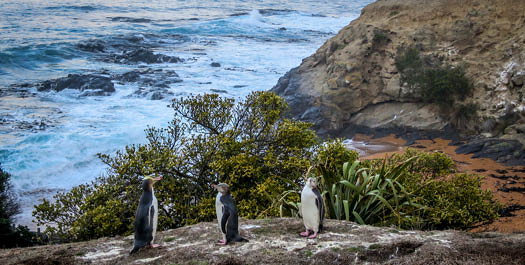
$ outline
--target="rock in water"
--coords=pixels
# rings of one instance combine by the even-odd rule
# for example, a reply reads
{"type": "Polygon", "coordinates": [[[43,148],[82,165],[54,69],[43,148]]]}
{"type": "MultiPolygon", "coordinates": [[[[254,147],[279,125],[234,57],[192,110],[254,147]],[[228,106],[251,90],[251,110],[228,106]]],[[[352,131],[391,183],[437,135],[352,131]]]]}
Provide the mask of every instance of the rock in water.
{"type": "Polygon", "coordinates": [[[169,56],[161,54],[154,54],[152,50],[143,48],[139,48],[134,50],[124,52],[123,54],[115,55],[110,56],[103,61],[109,62],[126,64],[143,63],[149,64],[160,63],[176,63],[181,62],[184,60],[178,57],[169,56]]]}
{"type": "Polygon", "coordinates": [[[47,91],[51,90],[59,92],[65,89],[71,89],[78,90],[82,92],[81,96],[106,96],[112,94],[115,90],[114,85],[110,78],[102,76],[87,74],[89,75],[70,74],[66,77],[64,77],[45,81],[37,85],[37,91],[47,91]]]}

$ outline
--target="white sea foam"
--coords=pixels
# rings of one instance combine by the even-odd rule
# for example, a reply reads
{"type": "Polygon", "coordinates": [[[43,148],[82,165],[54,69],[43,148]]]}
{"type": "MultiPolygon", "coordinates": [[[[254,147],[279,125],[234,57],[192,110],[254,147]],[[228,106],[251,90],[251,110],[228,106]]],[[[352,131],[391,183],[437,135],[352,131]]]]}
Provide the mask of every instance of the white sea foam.
{"type": "MultiPolygon", "coordinates": [[[[104,1],[90,1],[88,9],[70,8],[89,0],[79,0],[68,4],[57,0],[47,1],[38,7],[33,7],[30,0],[7,0],[0,3],[0,16],[26,15],[29,11],[32,20],[12,21],[13,29],[1,33],[6,42],[0,43],[0,51],[13,60],[35,54],[43,61],[35,61],[29,69],[16,64],[0,65],[0,72],[8,73],[0,84],[31,82],[64,76],[70,73],[88,73],[105,69],[114,74],[136,69],[138,65],[120,65],[102,62],[89,53],[79,53],[74,46],[78,41],[89,38],[106,39],[125,34],[142,37],[149,42],[168,34],[155,52],[183,58],[185,63],[142,65],[156,69],[174,70],[184,82],[170,84],[167,90],[177,96],[218,91],[226,96],[242,97],[253,91],[270,89],[284,73],[300,64],[301,60],[313,53],[327,39],[359,15],[360,8],[373,0],[331,1],[321,4],[316,1],[288,4],[278,1],[234,2],[201,1],[190,4],[185,1],[159,1],[154,3],[139,1],[104,1]],[[132,17],[137,15],[139,9],[140,17],[153,19],[152,23],[127,23],[107,19],[118,16],[132,17]],[[181,34],[188,40],[175,42],[169,34],[181,34]],[[32,48],[11,50],[22,43],[33,44],[32,48]],[[58,59],[48,55],[55,50],[61,54],[58,59]],[[263,9],[283,9],[278,12],[259,12],[263,9]],[[219,62],[221,67],[210,67],[211,62],[219,62]],[[239,12],[248,12],[239,16],[227,16],[239,12]]],[[[80,97],[78,92],[71,90],[59,92],[35,92],[38,97],[28,99],[16,106],[14,99],[1,98],[0,114],[14,121],[38,121],[44,118],[52,122],[53,126],[41,131],[20,130],[14,127],[0,127],[0,160],[2,167],[13,175],[12,181],[22,200],[22,214],[18,221],[29,226],[32,207],[41,197],[49,197],[57,191],[65,191],[76,185],[88,182],[106,171],[106,167],[97,157],[97,153],[113,153],[129,144],[146,142],[144,130],[147,126],[162,127],[172,118],[173,112],[168,106],[170,97],[157,101],[133,96],[140,84],[129,83],[124,85],[115,84],[116,93],[105,97],[80,97]]],[[[0,26],[5,26],[6,21],[0,20],[0,26]]]]}

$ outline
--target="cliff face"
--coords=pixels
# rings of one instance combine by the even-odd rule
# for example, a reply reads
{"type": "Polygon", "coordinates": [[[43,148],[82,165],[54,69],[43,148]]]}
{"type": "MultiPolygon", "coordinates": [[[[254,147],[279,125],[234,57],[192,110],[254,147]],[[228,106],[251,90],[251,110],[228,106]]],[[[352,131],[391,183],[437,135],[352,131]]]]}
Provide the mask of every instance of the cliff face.
{"type": "Polygon", "coordinates": [[[318,49],[316,53],[303,60],[300,66],[293,69],[281,78],[273,90],[285,98],[289,103],[292,115],[302,120],[313,122],[320,134],[343,135],[362,130],[418,130],[442,132],[451,128],[460,128],[435,104],[425,103],[417,90],[400,83],[400,74],[395,65],[395,59],[399,52],[399,48],[414,45],[425,55],[446,65],[465,68],[466,76],[473,81],[474,93],[461,103],[476,103],[479,107],[476,118],[470,122],[474,125],[468,130],[455,130],[465,134],[516,140],[525,145],[525,1],[521,0],[379,0],[363,9],[360,17],[352,22],[318,49]]]}
{"type": "Polygon", "coordinates": [[[386,227],[372,227],[343,221],[327,220],[325,224],[325,231],[319,235],[317,239],[306,239],[297,234],[305,229],[300,219],[285,218],[258,220],[240,220],[240,233],[250,241],[219,247],[216,243],[220,236],[216,223],[205,223],[157,233],[156,241],[161,247],[143,249],[131,256],[128,253],[133,244],[133,236],[108,238],[76,243],[25,248],[0,250],[0,264],[172,264],[328,264],[499,264],[524,264],[525,258],[522,253],[525,246],[525,234],[473,233],[454,231],[404,231],[386,227]]]}

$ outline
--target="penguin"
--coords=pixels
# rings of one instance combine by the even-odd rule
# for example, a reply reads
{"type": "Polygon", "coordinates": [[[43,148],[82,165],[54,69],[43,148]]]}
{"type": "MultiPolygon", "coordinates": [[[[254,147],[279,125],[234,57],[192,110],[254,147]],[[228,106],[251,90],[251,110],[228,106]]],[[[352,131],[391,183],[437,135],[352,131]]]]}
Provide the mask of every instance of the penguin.
{"type": "Polygon", "coordinates": [[[315,238],[322,229],[325,212],[323,199],[319,191],[318,186],[317,180],[314,178],[308,178],[304,187],[301,193],[301,210],[303,218],[304,225],[307,231],[300,233],[301,236],[311,238],[315,238]],[[311,231],[314,234],[310,235],[311,231]]]}
{"type": "Polygon", "coordinates": [[[218,194],[216,198],[216,210],[217,218],[220,230],[223,235],[223,237],[219,242],[220,245],[225,245],[231,242],[244,242],[248,241],[240,236],[238,230],[238,215],[237,210],[232,197],[230,193],[229,185],[224,183],[220,183],[216,185],[212,183],[212,187],[218,191],[218,194]]]}
{"type": "Polygon", "coordinates": [[[153,243],[156,233],[158,218],[158,202],[154,194],[153,186],[155,182],[160,180],[163,178],[161,177],[146,176],[143,181],[142,186],[143,191],[141,195],[135,217],[134,230],[134,246],[130,253],[130,255],[136,252],[142,248],[149,245],[154,248],[158,247],[159,245],[153,243]]]}

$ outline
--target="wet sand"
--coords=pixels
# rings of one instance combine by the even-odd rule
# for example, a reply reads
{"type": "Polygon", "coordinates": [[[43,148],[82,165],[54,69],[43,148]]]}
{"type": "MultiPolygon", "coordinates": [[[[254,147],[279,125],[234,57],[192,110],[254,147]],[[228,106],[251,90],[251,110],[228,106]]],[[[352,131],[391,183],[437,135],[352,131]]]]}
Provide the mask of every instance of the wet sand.
{"type": "MultiPolygon", "coordinates": [[[[506,166],[491,159],[485,158],[472,158],[472,154],[456,154],[454,150],[458,147],[449,145],[451,141],[442,139],[424,140],[419,140],[409,146],[405,146],[406,141],[393,135],[375,139],[365,135],[357,135],[352,139],[355,141],[364,142],[370,145],[385,145],[386,147],[381,151],[374,150],[364,153],[361,157],[364,159],[384,158],[393,154],[402,152],[408,147],[430,152],[435,151],[442,152],[452,157],[456,163],[459,172],[466,172],[485,176],[483,183],[482,188],[491,190],[498,201],[505,207],[511,205],[516,205],[525,206],[525,166],[506,166]]],[[[508,233],[521,232],[525,232],[525,209],[521,209],[510,213],[515,216],[501,217],[497,220],[489,224],[482,224],[470,230],[476,232],[487,231],[495,231],[508,233]]]]}

